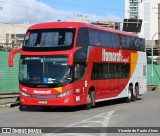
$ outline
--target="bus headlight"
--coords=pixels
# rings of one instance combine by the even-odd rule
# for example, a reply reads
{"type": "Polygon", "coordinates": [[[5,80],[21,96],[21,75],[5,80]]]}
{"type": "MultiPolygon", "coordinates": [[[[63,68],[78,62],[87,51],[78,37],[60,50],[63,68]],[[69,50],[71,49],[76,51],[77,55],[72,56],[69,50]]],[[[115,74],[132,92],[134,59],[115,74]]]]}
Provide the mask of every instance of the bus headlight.
{"type": "Polygon", "coordinates": [[[22,91],[20,91],[20,94],[24,95],[22,96],[30,97],[30,95],[22,91]]]}
{"type": "Polygon", "coordinates": [[[67,91],[62,93],[56,96],[59,98],[59,97],[63,97],[69,95],[72,91],[73,90],[69,90],[67,91]]]}

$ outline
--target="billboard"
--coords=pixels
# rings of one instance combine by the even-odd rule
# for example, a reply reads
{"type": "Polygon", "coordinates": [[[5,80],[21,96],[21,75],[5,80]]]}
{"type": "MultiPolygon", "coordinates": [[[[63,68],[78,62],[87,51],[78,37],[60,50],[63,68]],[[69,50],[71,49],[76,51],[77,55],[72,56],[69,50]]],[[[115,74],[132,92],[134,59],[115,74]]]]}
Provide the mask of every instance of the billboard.
{"type": "Polygon", "coordinates": [[[123,26],[123,31],[129,32],[133,32],[137,33],[141,32],[142,20],[143,19],[124,19],[123,26]]]}

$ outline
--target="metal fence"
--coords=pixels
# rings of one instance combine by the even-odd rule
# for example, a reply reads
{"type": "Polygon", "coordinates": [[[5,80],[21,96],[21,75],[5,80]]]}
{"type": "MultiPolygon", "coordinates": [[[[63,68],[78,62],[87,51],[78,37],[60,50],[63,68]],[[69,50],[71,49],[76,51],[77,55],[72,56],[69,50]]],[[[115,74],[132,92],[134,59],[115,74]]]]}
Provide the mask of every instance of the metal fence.
{"type": "Polygon", "coordinates": [[[18,85],[18,76],[19,60],[19,56],[21,55],[17,54],[15,56],[14,63],[14,67],[10,68],[9,66],[8,68],[8,58],[9,52],[5,51],[0,51],[0,93],[15,93],[19,92],[18,85]]]}
{"type": "MultiPolygon", "coordinates": [[[[153,84],[155,84],[159,86],[160,88],[160,65],[155,65],[154,63],[153,68],[153,84]]],[[[153,65],[149,64],[147,66],[147,84],[151,85],[152,83],[152,77],[151,75],[152,71],[151,73],[152,67],[152,66],[153,65]]]]}

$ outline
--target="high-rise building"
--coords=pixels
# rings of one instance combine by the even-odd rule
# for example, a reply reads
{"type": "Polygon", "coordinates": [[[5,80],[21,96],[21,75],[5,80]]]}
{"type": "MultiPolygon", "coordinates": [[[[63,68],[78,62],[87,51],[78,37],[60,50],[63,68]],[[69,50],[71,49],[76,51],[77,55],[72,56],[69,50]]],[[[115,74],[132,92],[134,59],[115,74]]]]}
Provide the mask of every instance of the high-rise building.
{"type": "Polygon", "coordinates": [[[124,11],[126,11],[125,15],[126,17],[131,19],[132,18],[138,18],[139,6],[139,1],[137,0],[125,0],[125,2],[126,6],[125,4],[126,10],[124,11]]]}
{"type": "Polygon", "coordinates": [[[140,35],[142,35],[148,41],[148,45],[154,44],[153,41],[154,40],[158,40],[158,3],[160,3],[160,0],[125,0],[125,18],[129,19],[133,18],[142,19],[143,21],[142,23],[142,27],[140,35]]]}

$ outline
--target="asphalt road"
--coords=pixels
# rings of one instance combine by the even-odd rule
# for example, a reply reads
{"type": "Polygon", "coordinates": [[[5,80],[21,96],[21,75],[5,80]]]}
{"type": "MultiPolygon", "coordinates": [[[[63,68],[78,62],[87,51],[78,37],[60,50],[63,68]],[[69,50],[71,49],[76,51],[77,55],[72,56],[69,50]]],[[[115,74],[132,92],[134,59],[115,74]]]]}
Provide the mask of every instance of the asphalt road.
{"type": "MultiPolygon", "coordinates": [[[[65,108],[67,107],[52,107],[51,111],[46,112],[42,111],[39,107],[27,107],[22,110],[24,111],[20,111],[18,106],[11,108],[0,108],[0,127],[71,127],[69,128],[78,127],[101,127],[99,128],[112,127],[160,127],[160,91],[149,91],[142,96],[138,98],[136,102],[127,103],[122,100],[115,100],[103,102],[96,104],[96,107],[90,110],[84,110],[83,107],[65,108]]],[[[128,133],[117,134],[107,133],[99,133],[89,134],[91,133],[75,134],[78,135],[102,135],[100,136],[125,135],[147,135],[152,136],[150,135],[156,136],[160,135],[160,131],[159,134],[155,133],[134,133],[136,134],[128,133]]],[[[47,136],[53,134],[42,134],[47,136]]],[[[68,134],[69,136],[74,134],[68,134]]],[[[60,134],[63,135],[68,135],[66,134],[60,134]]],[[[91,132],[93,131],[87,129],[91,132]]],[[[60,135],[59,133],[55,135],[60,135]]]]}

